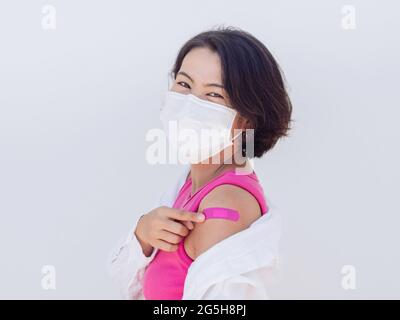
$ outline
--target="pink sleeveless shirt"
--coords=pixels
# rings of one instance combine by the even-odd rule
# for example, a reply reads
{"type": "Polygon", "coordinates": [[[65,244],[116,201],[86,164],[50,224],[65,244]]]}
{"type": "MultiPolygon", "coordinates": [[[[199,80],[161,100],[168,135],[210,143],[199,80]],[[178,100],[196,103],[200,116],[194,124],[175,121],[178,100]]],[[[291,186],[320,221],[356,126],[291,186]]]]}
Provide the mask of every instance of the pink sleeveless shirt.
{"type": "MultiPolygon", "coordinates": [[[[178,245],[178,249],[174,252],[170,252],[159,250],[144,272],[143,289],[144,298],[148,300],[182,300],[185,280],[189,267],[194,260],[185,252],[184,237],[178,245]]],[[[250,174],[236,174],[235,169],[224,172],[215,178],[191,195],[191,178],[189,177],[181,188],[172,208],[178,208],[193,212],[197,212],[202,199],[217,186],[225,184],[235,185],[244,189],[253,195],[260,205],[261,213],[264,214],[268,212],[268,207],[266,203],[263,190],[254,171],[250,174]]],[[[226,208],[208,208],[203,211],[206,219],[219,218],[234,220],[238,219],[238,212],[234,210],[226,208]]]]}

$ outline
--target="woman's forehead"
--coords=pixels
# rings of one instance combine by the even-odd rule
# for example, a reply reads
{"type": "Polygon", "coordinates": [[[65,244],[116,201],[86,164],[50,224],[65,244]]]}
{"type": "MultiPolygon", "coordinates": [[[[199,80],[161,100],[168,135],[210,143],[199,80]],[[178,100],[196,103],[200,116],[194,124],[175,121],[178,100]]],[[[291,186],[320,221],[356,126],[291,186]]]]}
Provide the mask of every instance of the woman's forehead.
{"type": "Polygon", "coordinates": [[[188,52],[188,53],[183,60],[180,70],[185,73],[193,79],[193,81],[198,82],[201,84],[216,83],[222,83],[222,76],[220,59],[217,53],[212,51],[207,48],[195,48],[188,52]]]}

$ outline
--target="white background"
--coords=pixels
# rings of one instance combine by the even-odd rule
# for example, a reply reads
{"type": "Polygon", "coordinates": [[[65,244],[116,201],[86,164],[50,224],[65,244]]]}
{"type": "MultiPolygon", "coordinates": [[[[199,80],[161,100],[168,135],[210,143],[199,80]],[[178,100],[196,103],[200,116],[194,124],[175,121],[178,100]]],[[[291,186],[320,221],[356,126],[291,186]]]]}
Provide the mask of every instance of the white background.
{"type": "Polygon", "coordinates": [[[152,208],[155,199],[175,178],[180,169],[176,166],[151,166],[145,161],[146,131],[160,126],[158,115],[161,101],[168,84],[167,77],[180,47],[191,37],[216,25],[232,25],[248,31],[264,42],[278,60],[286,76],[294,108],[294,125],[290,137],[281,141],[274,150],[256,162],[256,171],[262,181],[266,194],[281,210],[284,220],[282,247],[283,277],[271,296],[276,298],[400,298],[399,209],[399,98],[399,4],[395,1],[254,1],[152,1],[2,0],[0,7],[0,298],[51,298],[104,299],[118,297],[106,273],[106,259],[109,251],[133,226],[134,217],[152,208]],[[56,269],[56,290],[42,290],[42,265],[54,265],[56,269]],[[343,290],[341,267],[352,264],[356,270],[356,290],[343,290]],[[48,4],[56,8],[56,30],[42,29],[43,6],[48,4]],[[343,5],[353,5],[356,11],[356,30],[347,30],[342,27],[343,5]]]}

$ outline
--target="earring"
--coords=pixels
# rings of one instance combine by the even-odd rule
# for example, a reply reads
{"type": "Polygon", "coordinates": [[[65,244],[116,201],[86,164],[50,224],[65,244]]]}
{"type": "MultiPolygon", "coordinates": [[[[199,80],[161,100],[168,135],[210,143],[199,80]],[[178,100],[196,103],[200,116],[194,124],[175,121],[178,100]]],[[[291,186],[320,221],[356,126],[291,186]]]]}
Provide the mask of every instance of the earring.
{"type": "Polygon", "coordinates": [[[246,132],[244,131],[242,131],[242,157],[246,157],[246,132]]]}

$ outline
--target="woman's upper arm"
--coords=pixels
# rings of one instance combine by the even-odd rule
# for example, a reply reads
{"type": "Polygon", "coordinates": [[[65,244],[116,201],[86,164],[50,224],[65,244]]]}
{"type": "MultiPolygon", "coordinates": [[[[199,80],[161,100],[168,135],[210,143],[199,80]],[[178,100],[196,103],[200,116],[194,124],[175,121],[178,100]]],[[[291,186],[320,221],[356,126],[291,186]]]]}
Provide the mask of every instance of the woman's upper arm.
{"type": "Polygon", "coordinates": [[[195,224],[195,227],[187,237],[187,245],[192,248],[193,260],[201,254],[217,243],[230,236],[246,228],[261,215],[260,208],[256,199],[251,194],[239,187],[231,185],[221,185],[210,192],[202,201],[198,211],[202,212],[205,208],[220,207],[233,209],[239,212],[239,220],[235,221],[223,219],[208,219],[201,223],[195,224]]]}

